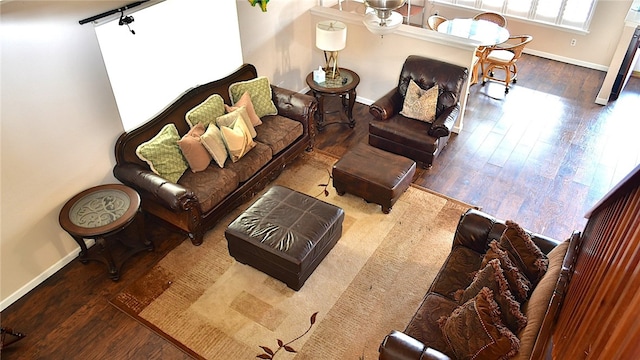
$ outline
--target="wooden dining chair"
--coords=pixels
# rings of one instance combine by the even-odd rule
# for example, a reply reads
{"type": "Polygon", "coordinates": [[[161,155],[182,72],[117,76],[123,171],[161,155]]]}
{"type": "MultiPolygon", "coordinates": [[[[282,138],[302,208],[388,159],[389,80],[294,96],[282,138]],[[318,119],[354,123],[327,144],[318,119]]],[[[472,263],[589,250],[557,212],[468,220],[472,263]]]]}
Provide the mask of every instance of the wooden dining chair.
{"type": "Polygon", "coordinates": [[[482,84],[485,85],[487,80],[492,80],[505,83],[505,93],[509,92],[510,83],[516,83],[518,71],[516,63],[520,57],[526,45],[532,41],[533,37],[529,35],[516,35],[511,37],[504,43],[498,45],[489,52],[484,59],[486,69],[483,73],[483,79],[482,84]],[[495,77],[494,69],[501,69],[505,71],[505,79],[495,77]]]}
{"type": "Polygon", "coordinates": [[[449,20],[448,19],[442,16],[436,15],[431,15],[427,20],[427,27],[432,30],[437,31],[437,29],[438,25],[439,25],[445,21],[449,20]]]}
{"type": "Polygon", "coordinates": [[[502,27],[506,27],[507,23],[507,22],[506,18],[502,15],[498,13],[494,12],[483,12],[478,14],[473,17],[474,20],[484,20],[492,22],[497,24],[502,27]]]}
{"type": "MultiPolygon", "coordinates": [[[[489,21],[496,24],[501,27],[506,28],[507,23],[507,19],[501,14],[495,12],[487,11],[475,15],[473,18],[475,20],[482,20],[489,21]]],[[[476,55],[479,59],[475,66],[474,71],[477,75],[478,71],[478,66],[481,70],[481,73],[484,74],[485,70],[484,68],[485,62],[484,60],[493,47],[488,47],[480,46],[476,51],[476,55]]]]}
{"type": "Polygon", "coordinates": [[[424,27],[424,21],[425,7],[424,0],[421,4],[416,0],[407,0],[405,4],[401,7],[395,10],[403,16],[403,21],[405,24],[412,25],[411,18],[419,15],[420,20],[419,25],[420,27],[424,27]]]}

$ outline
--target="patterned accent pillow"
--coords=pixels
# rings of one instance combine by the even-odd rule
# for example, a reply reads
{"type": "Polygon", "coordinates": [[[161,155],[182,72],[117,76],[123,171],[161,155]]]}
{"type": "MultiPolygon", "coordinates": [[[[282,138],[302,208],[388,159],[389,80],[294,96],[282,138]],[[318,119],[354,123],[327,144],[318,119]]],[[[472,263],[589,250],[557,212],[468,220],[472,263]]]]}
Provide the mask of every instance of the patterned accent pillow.
{"type": "Polygon", "coordinates": [[[402,110],[400,114],[410,118],[431,123],[435,120],[436,114],[436,109],[438,97],[438,85],[436,84],[427,90],[422,89],[411,79],[406,92],[402,110]]]}
{"type": "Polygon", "coordinates": [[[148,164],[153,172],[162,177],[176,184],[182,174],[188,169],[188,164],[184,158],[177,141],[181,139],[175,124],[167,124],[160,130],[158,134],[148,141],[139,145],[136,150],[137,156],[148,164]]]}
{"type": "Polygon", "coordinates": [[[225,114],[225,106],[223,98],[217,94],[213,94],[200,104],[189,111],[185,116],[186,121],[190,127],[194,127],[198,123],[202,123],[206,129],[210,123],[214,123],[217,118],[225,114]]]}
{"type": "Polygon", "coordinates": [[[214,124],[211,124],[200,138],[202,144],[220,168],[223,168],[228,155],[220,129],[214,124]]]}
{"type": "Polygon", "coordinates": [[[241,96],[246,92],[248,92],[257,115],[260,118],[267,115],[277,115],[277,109],[272,99],[272,93],[269,81],[266,77],[262,76],[248,81],[233,83],[229,88],[229,93],[233,106],[240,100],[241,96]]]}
{"type": "Polygon", "coordinates": [[[460,303],[464,303],[476,296],[482,288],[486,287],[493,291],[494,297],[500,308],[502,321],[512,332],[517,333],[527,325],[527,319],[520,309],[520,304],[515,299],[509,289],[509,286],[498,259],[495,259],[488,262],[486,266],[477,273],[472,283],[465,290],[456,292],[455,297],[460,303]]]}
{"type": "Polygon", "coordinates": [[[520,341],[502,322],[500,318],[500,311],[491,290],[485,287],[480,290],[477,295],[454,310],[449,317],[444,316],[439,319],[438,323],[445,339],[457,359],[507,359],[513,357],[518,351],[520,347],[520,341]]]}
{"type": "Polygon", "coordinates": [[[548,258],[533,241],[529,235],[516,223],[510,220],[505,221],[507,226],[499,240],[500,247],[506,250],[514,263],[527,277],[530,280],[534,287],[539,281],[545,273],[548,267],[548,258]]]}
{"type": "Polygon", "coordinates": [[[251,100],[250,94],[246,91],[240,98],[233,106],[229,106],[225,104],[225,108],[227,112],[231,112],[242,106],[245,106],[247,112],[252,124],[254,127],[258,126],[262,124],[261,120],[256,113],[251,100]]]}
{"type": "Polygon", "coordinates": [[[239,116],[236,121],[230,126],[221,126],[220,128],[224,142],[230,157],[233,162],[236,162],[257,145],[253,140],[245,123],[239,116]]]}
{"type": "Polygon", "coordinates": [[[490,260],[497,259],[500,261],[501,268],[504,270],[504,274],[509,284],[510,290],[518,302],[523,303],[528,299],[533,286],[526,276],[517,268],[510,258],[506,250],[502,249],[497,241],[494,240],[489,243],[489,248],[484,256],[481,266],[483,269],[490,260]]]}
{"type": "Polygon", "coordinates": [[[244,122],[252,138],[256,138],[257,134],[252,124],[248,114],[245,107],[242,106],[227,114],[221,116],[216,119],[215,123],[220,129],[224,126],[229,127],[239,118],[244,122]]]}
{"type": "Polygon", "coordinates": [[[205,129],[202,123],[198,123],[186,134],[178,141],[178,143],[183,155],[187,161],[193,173],[205,170],[209,165],[211,161],[211,156],[203,145],[200,140],[201,136],[205,133],[205,129]]]}

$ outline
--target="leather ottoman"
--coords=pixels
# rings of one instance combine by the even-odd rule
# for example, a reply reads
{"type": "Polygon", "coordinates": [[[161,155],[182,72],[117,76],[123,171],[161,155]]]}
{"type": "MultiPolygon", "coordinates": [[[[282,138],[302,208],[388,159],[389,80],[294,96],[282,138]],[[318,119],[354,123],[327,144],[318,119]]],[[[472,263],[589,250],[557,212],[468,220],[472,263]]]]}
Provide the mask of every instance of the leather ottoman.
{"type": "Polygon", "coordinates": [[[392,207],[401,195],[406,191],[413,179],[416,169],[416,163],[412,160],[399,155],[390,153],[363,143],[359,143],[345,154],[333,167],[333,184],[338,194],[349,193],[363,198],[367,201],[381,205],[383,213],[389,213],[392,207]]]}
{"type": "Polygon", "coordinates": [[[341,237],[344,212],[341,208],[282,186],[273,186],[230,224],[225,231],[229,252],[237,261],[251,266],[283,282],[289,287],[297,291],[302,287],[308,278],[341,237]]]}

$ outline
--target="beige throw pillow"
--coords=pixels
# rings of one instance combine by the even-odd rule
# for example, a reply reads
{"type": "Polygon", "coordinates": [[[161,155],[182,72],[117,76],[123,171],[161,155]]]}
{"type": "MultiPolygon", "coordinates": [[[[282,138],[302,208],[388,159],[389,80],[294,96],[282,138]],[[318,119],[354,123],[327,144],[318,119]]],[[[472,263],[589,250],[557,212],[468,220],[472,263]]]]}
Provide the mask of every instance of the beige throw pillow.
{"type": "Polygon", "coordinates": [[[438,97],[438,85],[436,84],[426,91],[422,89],[411,79],[404,99],[403,108],[400,114],[410,118],[431,123],[435,120],[436,114],[436,109],[438,97]]]}
{"type": "Polygon", "coordinates": [[[220,116],[216,119],[216,125],[220,128],[225,127],[230,127],[234,124],[237,119],[241,119],[245,124],[252,138],[256,138],[257,134],[252,124],[245,106],[242,106],[238,108],[227,114],[220,116]]]}
{"type": "Polygon", "coordinates": [[[228,155],[220,129],[214,124],[210,124],[204,134],[199,138],[202,144],[220,168],[223,168],[228,155]]]}
{"type": "Polygon", "coordinates": [[[239,118],[230,126],[221,126],[220,128],[227,150],[232,161],[236,162],[257,145],[254,142],[244,121],[239,118]]]}

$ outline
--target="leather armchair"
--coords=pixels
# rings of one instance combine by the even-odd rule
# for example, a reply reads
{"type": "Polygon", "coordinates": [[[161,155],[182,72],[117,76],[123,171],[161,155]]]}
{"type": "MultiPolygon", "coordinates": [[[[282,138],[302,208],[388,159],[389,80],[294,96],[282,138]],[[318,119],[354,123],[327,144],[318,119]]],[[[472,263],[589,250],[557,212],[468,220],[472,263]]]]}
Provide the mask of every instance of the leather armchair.
{"type": "Polygon", "coordinates": [[[405,61],[399,79],[398,86],[390,91],[370,106],[369,111],[374,117],[369,126],[369,144],[375,147],[410,158],[420,164],[425,168],[431,167],[433,159],[441,152],[449,139],[452,128],[460,113],[460,95],[465,87],[468,71],[465,67],[451,64],[411,54],[405,61]],[[422,89],[427,89],[438,83],[439,91],[436,112],[436,118],[431,124],[426,122],[408,118],[400,114],[409,83],[412,78],[422,89]]]}

